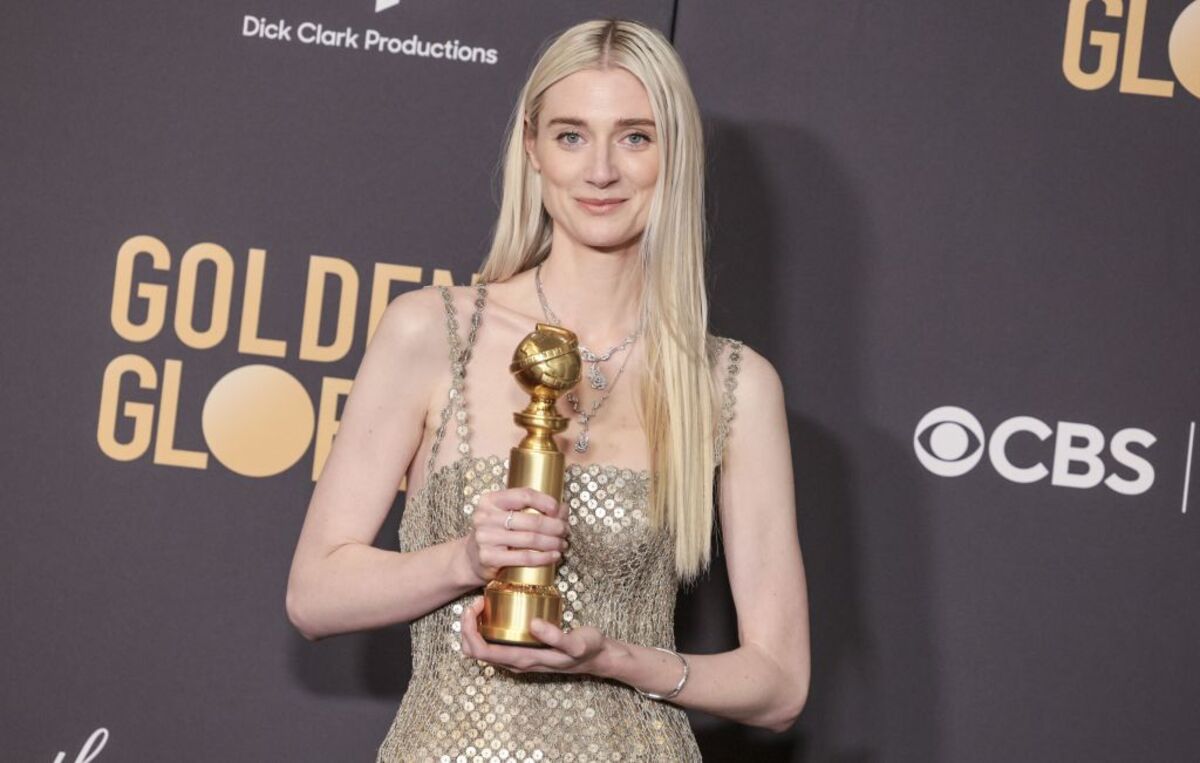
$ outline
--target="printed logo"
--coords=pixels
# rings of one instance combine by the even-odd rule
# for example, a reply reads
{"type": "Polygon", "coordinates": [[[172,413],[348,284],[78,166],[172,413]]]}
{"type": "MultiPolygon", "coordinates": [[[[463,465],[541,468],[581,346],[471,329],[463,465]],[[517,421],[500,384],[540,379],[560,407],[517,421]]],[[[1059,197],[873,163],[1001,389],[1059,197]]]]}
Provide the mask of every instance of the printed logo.
{"type": "Polygon", "coordinates": [[[328,374],[307,385],[298,378],[301,363],[324,364],[337,363],[368,344],[398,284],[452,284],[450,271],[379,262],[361,272],[351,261],[313,254],[308,260],[306,289],[301,304],[288,301],[290,312],[279,336],[269,336],[262,328],[269,282],[266,250],[253,248],[238,259],[224,247],[212,242],[196,243],[179,256],[153,235],[133,235],[116,252],[109,321],[122,344],[104,369],[100,383],[97,442],[102,453],[116,461],[132,461],[148,457],[157,465],[206,470],[212,458],[232,472],[249,477],[269,477],[282,473],[310,455],[312,480],[319,477],[340,421],[340,406],[353,380],[328,374]],[[197,385],[193,371],[196,355],[218,348],[231,350],[243,358],[216,378],[197,385]],[[198,423],[203,447],[183,447],[176,435],[179,421],[198,423]],[[369,292],[365,314],[358,307],[362,291],[369,292]]]}
{"type": "Polygon", "coordinates": [[[978,419],[964,409],[954,406],[942,406],[927,413],[918,424],[914,433],[914,449],[921,463],[930,471],[940,476],[959,476],[972,470],[982,457],[983,451],[984,431],[978,419]]]}
{"type": "Polygon", "coordinates": [[[1150,489],[1155,479],[1155,470],[1150,462],[1129,448],[1134,445],[1148,449],[1158,439],[1145,429],[1133,427],[1118,430],[1107,442],[1109,457],[1123,469],[1109,473],[1101,454],[1105,451],[1106,437],[1098,427],[1084,423],[1059,421],[1054,428],[1032,416],[1014,416],[998,424],[987,438],[978,419],[967,410],[956,406],[942,406],[932,410],[920,419],[914,431],[913,446],[918,459],[927,470],[942,477],[957,477],[970,472],[982,459],[985,451],[996,473],[1010,481],[1023,484],[1038,482],[1049,476],[1052,485],[1079,488],[1094,488],[1102,483],[1115,492],[1127,495],[1138,495],[1150,489]],[[1018,436],[1045,442],[1053,438],[1053,448],[1039,460],[1022,464],[1015,463],[1009,454],[1009,444],[1018,436]]]}
{"type": "MultiPolygon", "coordinates": [[[[358,51],[364,53],[399,55],[464,63],[495,65],[499,59],[499,51],[495,48],[469,44],[456,39],[426,40],[416,33],[405,37],[393,36],[374,28],[356,28],[350,25],[341,26],[308,20],[294,23],[284,18],[270,19],[246,13],[242,18],[240,34],[244,38],[292,44],[310,45],[325,48],[358,51]]],[[[376,13],[398,5],[400,0],[376,0],[376,13]]]]}
{"type": "MultiPolygon", "coordinates": [[[[1171,98],[1175,91],[1175,81],[1144,76],[1141,71],[1148,0],[1069,0],[1062,64],[1063,73],[1070,84],[1081,90],[1096,90],[1108,86],[1119,73],[1119,93],[1171,98]]],[[[1178,15],[1166,44],[1171,68],[1179,84],[1200,99],[1200,0],[1195,0],[1178,15]]],[[[1153,40],[1151,45],[1163,45],[1162,40],[1153,40]]]]}
{"type": "MultiPolygon", "coordinates": [[[[74,759],[74,763],[89,763],[96,758],[106,745],[110,734],[107,728],[101,727],[95,730],[85,742],[80,751],[74,759]]],[[[66,752],[59,751],[54,759],[54,763],[66,763],[66,752]]]]}

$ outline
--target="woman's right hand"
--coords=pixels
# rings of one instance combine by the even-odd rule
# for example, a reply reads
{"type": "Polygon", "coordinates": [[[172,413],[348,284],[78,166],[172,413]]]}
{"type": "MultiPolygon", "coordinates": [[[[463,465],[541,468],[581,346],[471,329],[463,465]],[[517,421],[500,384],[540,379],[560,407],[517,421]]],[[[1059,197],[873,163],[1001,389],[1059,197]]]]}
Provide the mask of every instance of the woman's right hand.
{"type": "Polygon", "coordinates": [[[484,585],[497,577],[501,568],[520,566],[540,566],[558,562],[567,546],[567,538],[570,532],[566,515],[566,506],[549,495],[531,488],[508,488],[482,494],[472,516],[472,530],[466,535],[466,550],[470,566],[480,585],[484,585]],[[537,512],[524,512],[524,508],[533,508],[537,512]],[[510,515],[509,530],[504,524],[510,515]]]}

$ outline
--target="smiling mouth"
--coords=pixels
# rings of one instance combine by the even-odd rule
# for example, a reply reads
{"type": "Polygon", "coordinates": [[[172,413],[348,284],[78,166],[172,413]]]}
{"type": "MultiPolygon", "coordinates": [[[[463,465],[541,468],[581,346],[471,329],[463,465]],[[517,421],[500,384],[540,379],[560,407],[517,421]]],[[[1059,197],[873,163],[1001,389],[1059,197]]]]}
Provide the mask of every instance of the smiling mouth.
{"type": "Polygon", "coordinates": [[[592,212],[597,213],[604,213],[616,207],[625,201],[625,199],[589,199],[577,198],[576,200],[582,206],[592,212]]]}

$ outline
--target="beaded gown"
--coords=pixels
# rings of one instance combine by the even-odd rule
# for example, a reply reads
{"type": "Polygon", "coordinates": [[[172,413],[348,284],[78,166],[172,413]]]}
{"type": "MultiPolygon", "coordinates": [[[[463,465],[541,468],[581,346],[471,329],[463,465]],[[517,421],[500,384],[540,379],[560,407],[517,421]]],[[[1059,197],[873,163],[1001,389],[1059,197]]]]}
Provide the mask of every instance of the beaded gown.
{"type": "MultiPolygon", "coordinates": [[[[461,654],[460,616],[480,587],[411,622],[412,668],[410,683],[377,754],[377,763],[408,761],[498,762],[551,761],[701,761],[701,755],[683,708],[643,697],[623,682],[583,674],[511,672],[461,654]]],[[[608,636],[636,644],[674,649],[674,610],[678,586],[672,542],[666,531],[652,531],[649,524],[649,472],[610,465],[567,464],[563,500],[568,504],[571,541],[560,562],[556,580],[564,599],[564,630],[590,623],[608,636]]],[[[426,483],[408,497],[399,528],[400,550],[410,551],[462,537],[470,531],[472,513],[482,494],[506,487],[508,457],[472,454],[464,390],[472,345],[487,299],[486,284],[477,284],[471,331],[465,343],[459,337],[456,310],[449,290],[441,286],[452,370],[451,387],[429,455],[426,483]],[[448,427],[460,437],[455,459],[434,470],[435,458],[448,427]]],[[[723,399],[714,444],[718,465],[732,417],[741,342],[710,335],[707,354],[713,369],[722,359],[723,399]]]]}

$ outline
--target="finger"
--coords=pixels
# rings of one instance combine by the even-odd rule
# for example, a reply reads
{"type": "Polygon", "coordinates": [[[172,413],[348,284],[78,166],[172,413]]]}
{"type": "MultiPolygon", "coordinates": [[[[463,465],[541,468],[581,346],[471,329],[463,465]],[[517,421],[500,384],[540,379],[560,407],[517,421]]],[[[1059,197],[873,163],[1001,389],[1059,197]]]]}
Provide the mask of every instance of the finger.
{"type": "Polygon", "coordinates": [[[492,643],[485,640],[479,632],[476,618],[483,612],[483,599],[479,596],[473,603],[464,609],[462,631],[464,645],[469,651],[468,656],[498,666],[517,672],[560,672],[574,667],[576,661],[571,655],[549,648],[526,647],[492,643]]]}
{"type": "Polygon", "coordinates": [[[568,633],[556,625],[540,618],[534,618],[531,624],[531,632],[542,642],[576,659],[580,658],[585,654],[587,647],[583,640],[573,633],[568,633]]]}
{"type": "Polygon", "coordinates": [[[550,516],[540,513],[521,510],[511,510],[497,509],[487,515],[486,525],[502,528],[507,532],[530,532],[561,537],[565,537],[569,532],[569,527],[567,522],[561,518],[550,516]]]}
{"type": "Polygon", "coordinates": [[[530,549],[547,551],[552,550],[565,550],[567,544],[565,539],[559,536],[539,533],[531,531],[505,530],[501,528],[484,528],[477,533],[477,538],[492,545],[502,546],[514,549],[530,549]]]}
{"type": "Polygon", "coordinates": [[[498,566],[508,567],[527,566],[542,566],[559,562],[563,554],[557,550],[509,549],[497,554],[502,561],[498,566]]]}
{"type": "Polygon", "coordinates": [[[548,645],[557,647],[565,634],[559,627],[541,618],[534,618],[531,622],[531,631],[538,640],[548,645]]]}
{"type": "Polygon", "coordinates": [[[542,551],[561,551],[566,549],[566,540],[557,536],[529,533],[509,533],[498,539],[498,545],[503,545],[511,549],[520,549],[542,551]]]}
{"type": "Polygon", "coordinates": [[[468,635],[471,645],[471,657],[489,664],[509,668],[515,668],[523,670],[524,666],[518,662],[519,655],[513,655],[508,651],[511,647],[490,642],[483,638],[477,627],[473,627],[468,635]]]}
{"type": "Polygon", "coordinates": [[[545,514],[555,515],[558,511],[559,501],[547,494],[532,488],[510,488],[489,494],[493,505],[497,508],[507,510],[519,510],[525,508],[533,508],[545,514]]]}
{"type": "Polygon", "coordinates": [[[488,545],[501,548],[522,549],[531,549],[544,551],[555,550],[565,550],[569,544],[566,538],[555,535],[539,533],[528,531],[506,530],[491,526],[476,529],[474,535],[477,545],[481,546],[488,545]]]}
{"type": "Polygon", "coordinates": [[[480,638],[478,631],[477,617],[482,610],[483,597],[477,597],[465,607],[460,619],[460,626],[461,644],[463,653],[470,657],[476,656],[476,644],[480,638]]]}
{"type": "Polygon", "coordinates": [[[488,661],[520,672],[563,672],[575,666],[576,661],[572,656],[552,648],[528,647],[485,642],[488,661]]]}
{"type": "Polygon", "coordinates": [[[470,519],[473,527],[478,528],[490,523],[490,518],[491,512],[482,502],[473,509],[470,519]]]}
{"type": "Polygon", "coordinates": [[[464,622],[462,628],[464,641],[469,644],[469,656],[487,663],[512,668],[518,665],[517,659],[523,661],[522,655],[509,653],[510,647],[492,643],[483,638],[478,628],[478,618],[482,613],[484,608],[483,597],[477,597],[470,606],[465,609],[463,614],[464,622]]]}
{"type": "Polygon", "coordinates": [[[469,639],[470,647],[470,656],[492,663],[492,658],[487,654],[489,643],[483,637],[479,629],[479,620],[485,608],[484,596],[478,596],[464,613],[465,621],[463,627],[464,638],[469,639]]]}
{"type": "Polygon", "coordinates": [[[543,566],[560,562],[563,553],[555,549],[549,550],[525,549],[510,549],[501,545],[480,542],[479,560],[481,565],[488,568],[543,566]]]}

